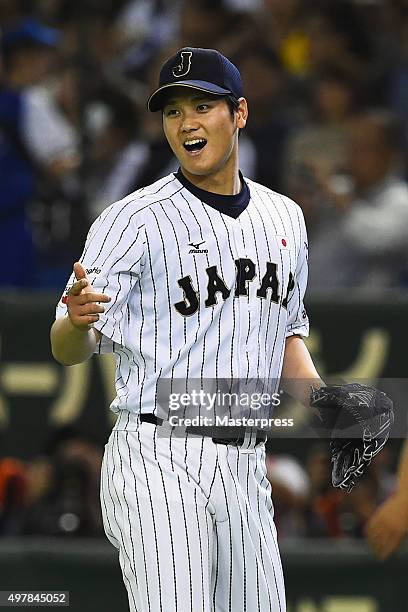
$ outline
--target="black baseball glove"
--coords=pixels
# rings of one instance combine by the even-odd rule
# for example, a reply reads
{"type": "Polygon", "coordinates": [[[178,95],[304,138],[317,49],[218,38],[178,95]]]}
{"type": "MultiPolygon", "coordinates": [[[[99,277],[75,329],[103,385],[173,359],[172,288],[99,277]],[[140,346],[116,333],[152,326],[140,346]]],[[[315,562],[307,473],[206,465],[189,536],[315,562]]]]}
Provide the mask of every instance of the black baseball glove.
{"type": "Polygon", "coordinates": [[[394,420],[393,403],[385,393],[374,388],[356,383],[351,384],[327,386],[316,389],[312,387],[310,399],[311,406],[317,409],[318,424],[316,428],[321,436],[330,437],[330,449],[332,465],[332,483],[334,487],[339,487],[350,492],[358,478],[362,476],[370,464],[373,457],[379,453],[384,446],[389,436],[394,420]]]}

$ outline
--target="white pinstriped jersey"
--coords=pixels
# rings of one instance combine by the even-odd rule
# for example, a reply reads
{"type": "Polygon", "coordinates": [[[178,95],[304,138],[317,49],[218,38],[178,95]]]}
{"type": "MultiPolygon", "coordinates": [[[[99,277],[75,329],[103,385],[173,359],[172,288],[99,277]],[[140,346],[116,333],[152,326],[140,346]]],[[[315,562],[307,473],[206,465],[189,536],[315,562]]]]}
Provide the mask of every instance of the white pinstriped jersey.
{"type": "MultiPolygon", "coordinates": [[[[308,319],[302,302],[307,282],[307,237],[302,211],[292,200],[245,178],[250,191],[250,200],[244,211],[235,219],[202,202],[172,174],[113,204],[103,212],[90,229],[81,261],[94,288],[112,298],[95,326],[103,335],[98,352],[114,352],[116,359],[116,397],[111,407],[115,413],[123,409],[133,412],[157,413],[156,388],[159,378],[240,378],[279,379],[282,367],[285,338],[295,334],[308,336],[308,319]]],[[[56,317],[67,315],[66,305],[62,298],[57,307],[56,317]]],[[[75,281],[72,275],[69,286],[75,281]]]]}

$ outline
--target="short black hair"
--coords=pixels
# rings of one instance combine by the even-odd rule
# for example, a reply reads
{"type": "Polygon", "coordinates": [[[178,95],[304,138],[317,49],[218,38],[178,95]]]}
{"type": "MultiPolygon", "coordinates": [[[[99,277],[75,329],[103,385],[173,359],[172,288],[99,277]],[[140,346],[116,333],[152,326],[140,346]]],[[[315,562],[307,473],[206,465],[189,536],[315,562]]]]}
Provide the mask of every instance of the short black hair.
{"type": "Polygon", "coordinates": [[[234,118],[235,114],[238,110],[239,106],[239,101],[235,96],[231,95],[227,95],[224,99],[225,99],[230,111],[232,118],[234,118]]]}

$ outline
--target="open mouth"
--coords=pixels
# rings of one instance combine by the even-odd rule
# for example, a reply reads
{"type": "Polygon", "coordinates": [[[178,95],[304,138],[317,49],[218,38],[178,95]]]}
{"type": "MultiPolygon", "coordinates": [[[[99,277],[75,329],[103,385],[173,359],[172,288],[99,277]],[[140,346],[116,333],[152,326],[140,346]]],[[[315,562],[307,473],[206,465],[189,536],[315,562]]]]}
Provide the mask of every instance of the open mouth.
{"type": "Polygon", "coordinates": [[[207,143],[207,140],[202,138],[195,138],[197,139],[192,139],[185,142],[183,146],[190,153],[197,153],[203,149],[207,143]]]}

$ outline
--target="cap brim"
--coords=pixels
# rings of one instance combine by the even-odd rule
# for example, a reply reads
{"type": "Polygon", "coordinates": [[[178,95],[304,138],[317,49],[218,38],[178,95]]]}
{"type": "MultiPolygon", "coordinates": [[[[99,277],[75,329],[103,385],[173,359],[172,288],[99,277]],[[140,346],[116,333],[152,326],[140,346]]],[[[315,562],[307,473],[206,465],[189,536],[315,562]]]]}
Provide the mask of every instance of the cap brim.
{"type": "Polygon", "coordinates": [[[152,112],[160,111],[163,107],[163,103],[169,88],[182,86],[188,88],[206,92],[217,95],[227,95],[231,94],[231,91],[209,82],[196,80],[192,80],[190,81],[180,81],[164,85],[158,88],[149,98],[147,104],[148,109],[152,112]]]}

